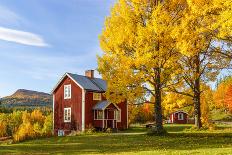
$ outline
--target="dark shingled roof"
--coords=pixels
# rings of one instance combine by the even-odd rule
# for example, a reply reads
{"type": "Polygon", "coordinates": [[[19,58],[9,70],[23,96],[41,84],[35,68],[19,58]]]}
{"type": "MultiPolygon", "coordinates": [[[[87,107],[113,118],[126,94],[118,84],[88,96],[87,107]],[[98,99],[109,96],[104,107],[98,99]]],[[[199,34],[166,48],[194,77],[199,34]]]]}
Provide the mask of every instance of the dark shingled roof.
{"type": "Polygon", "coordinates": [[[76,74],[68,73],[66,73],[70,76],[79,84],[85,89],[88,90],[103,92],[105,92],[107,87],[106,82],[107,81],[97,78],[91,78],[84,76],[76,74]]]}

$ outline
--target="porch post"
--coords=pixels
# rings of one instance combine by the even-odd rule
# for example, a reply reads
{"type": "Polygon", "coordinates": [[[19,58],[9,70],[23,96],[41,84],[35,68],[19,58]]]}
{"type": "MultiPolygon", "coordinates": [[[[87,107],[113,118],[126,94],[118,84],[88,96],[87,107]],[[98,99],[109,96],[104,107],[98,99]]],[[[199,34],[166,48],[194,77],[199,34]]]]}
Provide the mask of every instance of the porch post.
{"type": "Polygon", "coordinates": [[[104,116],[105,118],[104,113],[104,109],[103,112],[103,130],[104,128],[104,116]]]}
{"type": "Polygon", "coordinates": [[[115,126],[116,130],[117,128],[117,119],[116,114],[117,110],[114,110],[114,121],[113,119],[115,126]]]}
{"type": "Polygon", "coordinates": [[[108,109],[106,109],[106,128],[108,128],[108,109]]]}
{"type": "Polygon", "coordinates": [[[171,123],[173,123],[173,118],[174,120],[173,115],[172,113],[171,119],[171,123]]]}

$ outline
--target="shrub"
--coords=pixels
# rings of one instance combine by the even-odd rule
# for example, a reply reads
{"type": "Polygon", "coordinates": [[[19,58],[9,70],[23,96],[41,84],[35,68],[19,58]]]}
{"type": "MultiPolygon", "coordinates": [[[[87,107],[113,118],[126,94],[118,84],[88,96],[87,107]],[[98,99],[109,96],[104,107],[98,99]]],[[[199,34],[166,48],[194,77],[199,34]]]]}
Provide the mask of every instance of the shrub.
{"type": "Polygon", "coordinates": [[[35,110],[31,112],[33,113],[29,113],[26,111],[25,110],[22,114],[22,123],[19,127],[17,131],[15,133],[13,137],[15,142],[20,141],[27,140],[25,139],[30,139],[38,137],[47,136],[51,136],[52,134],[52,114],[46,116],[39,110],[35,110]]]}
{"type": "Polygon", "coordinates": [[[108,133],[112,133],[112,129],[111,128],[107,128],[105,132],[108,133]]]}
{"type": "Polygon", "coordinates": [[[31,138],[35,137],[35,133],[33,129],[33,127],[30,122],[28,122],[24,121],[23,124],[21,124],[19,128],[15,134],[13,136],[15,142],[21,141],[31,138]]]}
{"type": "Polygon", "coordinates": [[[18,129],[19,127],[22,123],[22,112],[20,111],[13,111],[13,113],[11,113],[8,117],[9,122],[8,123],[8,136],[12,136],[18,129]]]}
{"type": "Polygon", "coordinates": [[[8,136],[7,133],[7,125],[8,123],[7,114],[0,113],[0,137],[3,137],[8,136]]]}
{"type": "Polygon", "coordinates": [[[5,122],[4,121],[0,121],[0,137],[4,137],[7,136],[7,126],[5,122]]]}
{"type": "Polygon", "coordinates": [[[53,121],[52,114],[48,115],[45,117],[45,119],[42,131],[43,136],[51,136],[52,134],[53,121]]]}
{"type": "Polygon", "coordinates": [[[85,132],[85,133],[90,134],[94,133],[95,131],[96,133],[96,129],[91,125],[93,124],[88,124],[90,125],[87,125],[85,132]]]}
{"type": "Polygon", "coordinates": [[[22,141],[28,139],[45,136],[51,136],[52,134],[52,114],[47,115],[43,114],[40,110],[37,109],[31,112],[25,111],[13,111],[13,113],[7,114],[0,114],[0,137],[7,136],[13,136],[14,143],[15,142],[22,141]]]}

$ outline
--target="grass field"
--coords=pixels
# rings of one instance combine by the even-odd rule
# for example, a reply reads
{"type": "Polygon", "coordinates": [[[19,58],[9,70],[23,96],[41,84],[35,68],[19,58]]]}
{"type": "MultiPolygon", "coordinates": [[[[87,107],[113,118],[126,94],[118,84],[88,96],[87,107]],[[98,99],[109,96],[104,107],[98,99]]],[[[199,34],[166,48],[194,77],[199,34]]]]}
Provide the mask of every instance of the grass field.
{"type": "Polygon", "coordinates": [[[145,134],[138,134],[143,133],[147,130],[142,127],[138,126],[134,127],[123,133],[115,134],[109,134],[97,133],[90,135],[81,135],[70,137],[57,137],[47,138],[35,140],[31,140],[15,144],[0,143],[0,154],[126,154],[157,154],[161,155],[165,154],[170,155],[176,155],[197,154],[201,155],[208,154],[212,155],[217,154],[223,154],[228,155],[232,154],[232,127],[223,125],[224,126],[219,126],[217,130],[211,131],[186,131],[186,128],[190,128],[190,125],[166,125],[165,127],[169,132],[169,134],[165,136],[149,136],[145,134]],[[129,134],[124,134],[126,132],[129,134]]]}

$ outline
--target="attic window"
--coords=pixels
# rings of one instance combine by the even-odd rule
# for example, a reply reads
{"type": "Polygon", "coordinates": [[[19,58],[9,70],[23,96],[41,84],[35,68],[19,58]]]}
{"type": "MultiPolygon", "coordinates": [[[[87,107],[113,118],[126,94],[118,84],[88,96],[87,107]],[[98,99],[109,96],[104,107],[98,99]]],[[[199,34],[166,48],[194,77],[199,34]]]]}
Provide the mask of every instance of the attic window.
{"type": "Polygon", "coordinates": [[[101,100],[101,93],[93,93],[93,100],[101,100]]]}
{"type": "Polygon", "coordinates": [[[64,85],[64,99],[70,99],[71,97],[71,84],[69,85],[64,85]]]}
{"type": "Polygon", "coordinates": [[[178,120],[184,120],[184,116],[183,113],[178,113],[178,120]]]}

